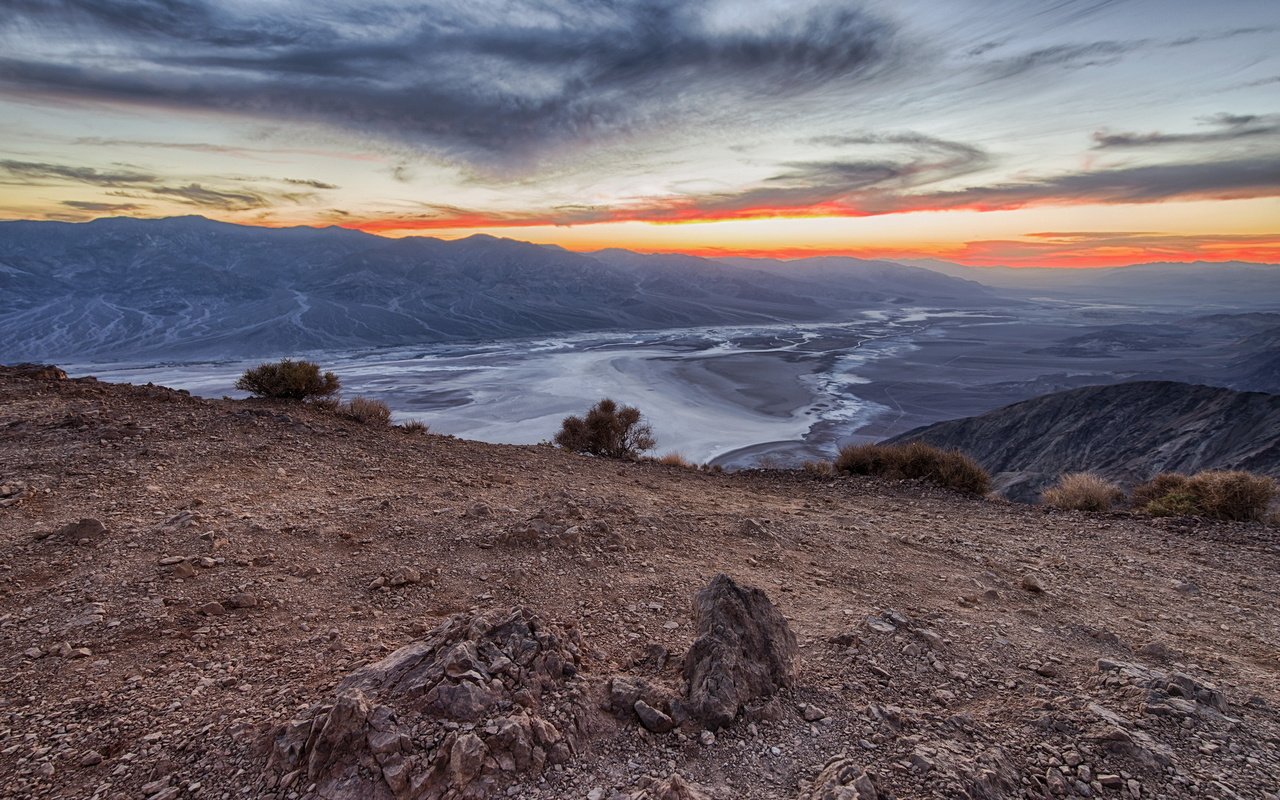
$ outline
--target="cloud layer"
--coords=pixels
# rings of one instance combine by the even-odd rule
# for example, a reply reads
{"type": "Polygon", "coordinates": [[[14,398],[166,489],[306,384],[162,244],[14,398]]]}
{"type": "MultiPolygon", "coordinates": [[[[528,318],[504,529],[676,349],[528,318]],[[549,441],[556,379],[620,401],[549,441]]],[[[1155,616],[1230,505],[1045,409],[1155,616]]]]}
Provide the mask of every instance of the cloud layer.
{"type": "MultiPolygon", "coordinates": [[[[1022,213],[1036,224],[1008,235],[1045,252],[1045,242],[1025,233],[1059,225],[1041,221],[1049,209],[1069,218],[1083,206],[1150,219],[1160,203],[1243,200],[1260,230],[1262,205],[1280,199],[1280,112],[1270,89],[1280,68],[1280,29],[1259,0],[1225,0],[1222,8],[1184,0],[967,0],[422,0],[8,0],[0,27],[0,215],[84,219],[110,214],[160,215],[195,211],[228,220],[272,224],[338,224],[379,232],[466,231],[592,226],[671,231],[680,223],[831,218],[864,230],[889,230],[901,215],[930,211],[1022,213]]],[[[928,237],[930,231],[899,224],[896,236],[928,237]]],[[[1149,238],[1116,248],[1178,240],[1149,238]]],[[[806,242],[779,242],[778,249],[809,247],[806,242]]],[[[1078,240],[1053,247],[1099,248],[1078,240]]],[[[1222,230],[1250,230],[1233,219],[1222,230]]]]}
{"type": "Polygon", "coordinates": [[[82,100],[207,110],[325,124],[356,133],[387,138],[474,159],[532,159],[566,145],[662,125],[765,98],[790,98],[893,67],[896,29],[884,19],[846,4],[800,4],[788,14],[735,14],[736,5],[676,0],[561,0],[477,0],[411,5],[390,3],[331,6],[305,17],[234,14],[223,4],[201,0],[17,0],[0,23],[8,55],[0,59],[0,92],[82,100]]]}

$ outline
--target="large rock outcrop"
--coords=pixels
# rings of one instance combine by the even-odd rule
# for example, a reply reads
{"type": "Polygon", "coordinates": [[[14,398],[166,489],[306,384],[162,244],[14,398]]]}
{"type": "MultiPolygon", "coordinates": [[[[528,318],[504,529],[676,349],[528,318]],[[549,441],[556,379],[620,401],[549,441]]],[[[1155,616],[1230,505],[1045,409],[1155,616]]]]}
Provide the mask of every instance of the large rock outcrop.
{"type": "Polygon", "coordinates": [[[457,614],[430,635],[352,673],[338,685],[333,703],[312,708],[308,714],[275,730],[268,770],[268,784],[281,788],[315,783],[318,796],[329,800],[467,800],[492,797],[519,775],[537,775],[549,764],[564,763],[573,757],[587,727],[578,687],[579,645],[575,635],[546,624],[525,608],[490,617],[457,614]]]}
{"type": "Polygon", "coordinates": [[[740,586],[724,574],[719,574],[696,596],[694,605],[698,636],[686,656],[683,671],[687,687],[683,704],[690,718],[712,731],[732,722],[745,705],[772,696],[780,689],[793,687],[795,678],[794,662],[798,644],[784,617],[760,589],[740,586]]]}

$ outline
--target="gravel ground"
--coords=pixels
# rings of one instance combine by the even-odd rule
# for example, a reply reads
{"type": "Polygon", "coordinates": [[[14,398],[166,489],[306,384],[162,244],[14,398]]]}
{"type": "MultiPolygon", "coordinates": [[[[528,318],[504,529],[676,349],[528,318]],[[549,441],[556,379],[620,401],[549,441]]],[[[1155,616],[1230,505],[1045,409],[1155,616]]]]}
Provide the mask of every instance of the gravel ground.
{"type": "Polygon", "coordinates": [[[679,689],[680,658],[693,641],[692,597],[718,572],[763,590],[785,615],[800,644],[796,685],[709,737],[687,729],[657,734],[591,706],[598,717],[573,760],[505,778],[501,796],[601,799],[638,793],[650,776],[681,775],[715,798],[804,797],[827,762],[841,756],[869,778],[882,798],[1102,797],[1267,798],[1280,794],[1280,532],[1267,527],[1067,512],[968,498],[919,485],[769,471],[718,474],[647,463],[606,462],[539,447],[499,446],[363,426],[315,409],[256,401],[203,401],[166,389],[0,374],[0,797],[215,798],[316,796],[304,779],[283,787],[267,765],[272,737],[285,723],[328,699],[346,675],[426,635],[453,615],[526,608],[582,640],[579,686],[598,695],[613,675],[643,676],[679,689]]]}

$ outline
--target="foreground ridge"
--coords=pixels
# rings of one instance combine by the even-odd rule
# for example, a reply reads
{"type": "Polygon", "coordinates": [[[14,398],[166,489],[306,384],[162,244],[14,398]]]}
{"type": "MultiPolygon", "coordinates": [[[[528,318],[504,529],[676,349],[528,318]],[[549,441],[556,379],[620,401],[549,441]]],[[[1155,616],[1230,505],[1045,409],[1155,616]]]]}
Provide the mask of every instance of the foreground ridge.
{"type": "Polygon", "coordinates": [[[173,390],[68,380],[56,371],[0,369],[0,783],[0,797],[196,798],[201,797],[340,797],[344,778],[376,775],[392,797],[660,798],[1275,798],[1280,779],[1279,537],[1266,527],[1062,512],[975,499],[921,485],[771,471],[725,474],[573,456],[547,447],[499,446],[371,428],[301,404],[201,400],[173,390]],[[741,681],[739,692],[690,695],[689,675],[741,681]]]}

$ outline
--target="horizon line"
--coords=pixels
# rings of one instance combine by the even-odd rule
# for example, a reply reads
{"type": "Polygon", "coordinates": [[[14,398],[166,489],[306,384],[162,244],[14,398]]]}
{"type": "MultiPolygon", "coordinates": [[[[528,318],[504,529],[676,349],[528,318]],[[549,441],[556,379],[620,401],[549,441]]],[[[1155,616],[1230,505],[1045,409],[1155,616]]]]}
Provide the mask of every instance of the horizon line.
{"type": "MultiPolygon", "coordinates": [[[[452,236],[414,232],[397,235],[365,229],[356,224],[316,223],[271,224],[221,220],[201,214],[184,214],[152,217],[117,214],[83,219],[36,219],[24,217],[0,218],[0,223],[28,223],[62,225],[87,225],[100,222],[125,221],[145,223],[181,220],[199,220],[213,224],[267,231],[279,230],[346,231],[387,241],[410,240],[427,240],[443,242],[460,242],[472,239],[492,239],[543,248],[553,248],[580,255],[591,255],[611,250],[619,250],[645,256],[684,256],[714,261],[740,259],[794,262],[823,258],[841,258],[869,262],[886,262],[925,269],[914,262],[929,262],[979,271],[996,269],[1021,270],[1109,270],[1152,265],[1237,264],[1249,266],[1280,267],[1280,262],[1243,259],[1226,254],[1221,258],[1210,258],[1204,253],[1186,254],[1185,258],[1166,254],[1146,260],[1130,260],[1114,263],[1087,263],[1075,262],[1068,264],[1029,263],[1025,264],[970,263],[925,252],[878,256],[848,248],[810,248],[791,246],[767,249],[722,247],[651,249],[618,245],[576,248],[553,242],[540,242],[480,231],[464,235],[452,236]]],[[[1049,236],[1054,234],[1027,234],[1031,236],[1049,236]]],[[[1280,242],[1280,233],[1273,236],[1280,242]]],[[[1270,234],[1259,238],[1273,238],[1270,234]]]]}

